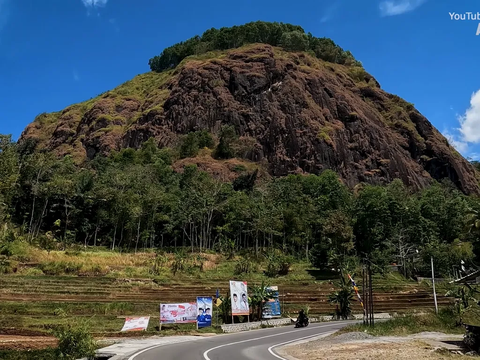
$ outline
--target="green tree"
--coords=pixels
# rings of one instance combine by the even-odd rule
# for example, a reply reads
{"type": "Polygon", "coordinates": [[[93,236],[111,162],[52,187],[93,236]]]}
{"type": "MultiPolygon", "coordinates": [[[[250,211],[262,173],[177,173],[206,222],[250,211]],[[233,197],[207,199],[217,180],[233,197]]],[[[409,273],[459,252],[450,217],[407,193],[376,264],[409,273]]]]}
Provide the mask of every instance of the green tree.
{"type": "Polygon", "coordinates": [[[229,125],[227,126],[223,126],[220,132],[219,143],[215,151],[215,157],[219,159],[227,159],[235,157],[235,152],[232,146],[237,137],[234,126],[229,125]]]}
{"type": "Polygon", "coordinates": [[[292,51],[307,51],[309,43],[307,35],[305,33],[298,31],[294,31],[290,32],[287,32],[282,35],[281,43],[283,47],[287,50],[292,51]]]}

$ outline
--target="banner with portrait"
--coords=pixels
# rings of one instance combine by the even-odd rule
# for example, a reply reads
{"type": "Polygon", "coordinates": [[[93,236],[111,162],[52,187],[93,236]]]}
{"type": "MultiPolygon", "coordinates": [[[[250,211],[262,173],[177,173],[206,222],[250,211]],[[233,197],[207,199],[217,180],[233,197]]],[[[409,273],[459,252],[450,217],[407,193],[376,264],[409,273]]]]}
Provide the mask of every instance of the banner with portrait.
{"type": "Polygon", "coordinates": [[[210,327],[212,324],[212,317],[213,301],[212,297],[197,297],[197,322],[198,328],[210,327]]]}
{"type": "Polygon", "coordinates": [[[190,303],[166,304],[160,304],[160,321],[162,324],[175,323],[195,323],[197,320],[197,305],[195,301],[190,303]]]}
{"type": "Polygon", "coordinates": [[[231,307],[233,316],[242,315],[249,315],[249,308],[247,286],[247,282],[237,281],[230,281],[230,285],[231,307]]]}

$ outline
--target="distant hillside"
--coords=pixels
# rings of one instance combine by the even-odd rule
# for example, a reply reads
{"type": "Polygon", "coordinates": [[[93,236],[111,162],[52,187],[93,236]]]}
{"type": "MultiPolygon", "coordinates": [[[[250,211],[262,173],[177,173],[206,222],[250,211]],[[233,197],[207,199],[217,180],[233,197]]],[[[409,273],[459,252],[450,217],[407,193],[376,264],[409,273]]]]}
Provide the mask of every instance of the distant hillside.
{"type": "MultiPolygon", "coordinates": [[[[174,45],[149,62],[156,71],[137,76],[132,80],[91,100],[70,106],[61,112],[40,115],[23,132],[20,140],[37,139],[40,147],[51,150],[59,155],[72,154],[77,162],[126,147],[139,148],[148,138],[154,138],[158,146],[180,149],[195,140],[189,133],[204,130],[213,135],[214,147],[221,139],[221,130],[230,125],[236,130],[231,139],[232,153],[227,157],[235,157],[239,161],[227,164],[217,156],[204,155],[200,161],[196,157],[198,150],[183,152],[181,163],[199,163],[206,171],[221,173],[221,167],[230,166],[230,170],[240,162],[255,163],[273,176],[280,176],[292,173],[319,173],[326,169],[335,170],[351,188],[360,182],[386,183],[397,177],[414,188],[422,188],[433,180],[448,178],[467,194],[479,193],[475,170],[421,114],[407,101],[383,91],[378,83],[352,56],[331,42],[335,53],[344,55],[325,62],[321,45],[312,50],[311,43],[326,44],[327,40],[314,38],[286,25],[276,24],[277,29],[293,30],[277,34],[277,46],[266,44],[250,44],[228,50],[199,51],[219,46],[218,41],[227,30],[211,30],[193,41],[198,55],[189,55],[191,46],[174,45]],[[296,51],[299,43],[304,45],[304,51],[296,51]]],[[[237,44],[226,43],[227,48],[237,44]]]]}

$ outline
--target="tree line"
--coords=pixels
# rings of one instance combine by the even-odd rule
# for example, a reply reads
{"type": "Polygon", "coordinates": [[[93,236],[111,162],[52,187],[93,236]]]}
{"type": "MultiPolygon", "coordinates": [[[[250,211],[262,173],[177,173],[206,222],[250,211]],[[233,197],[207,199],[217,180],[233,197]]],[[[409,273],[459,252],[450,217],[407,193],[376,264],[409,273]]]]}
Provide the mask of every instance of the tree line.
{"type": "Polygon", "coordinates": [[[180,157],[195,156],[199,144],[212,147],[221,159],[229,156],[229,131],[224,130],[225,137],[215,147],[206,132],[187,137],[179,149],[157,148],[153,139],[144,143],[141,149],[124,149],[107,157],[99,156],[80,165],[75,165],[70,156],[57,158],[49,152],[37,150],[33,142],[16,143],[8,136],[0,136],[0,248],[20,235],[32,244],[48,250],[66,248],[73,244],[80,246],[102,246],[118,251],[139,251],[145,249],[184,249],[230,253],[247,250],[252,254],[276,251],[310,261],[318,268],[333,268],[367,255],[380,269],[396,262],[405,273],[428,273],[429,258],[433,256],[441,275],[451,274],[460,260],[473,261],[480,251],[478,238],[480,201],[476,197],[464,195],[449,183],[437,183],[419,192],[410,191],[399,179],[386,186],[360,184],[352,190],[346,187],[333,171],[327,170],[318,175],[293,175],[270,179],[257,179],[257,172],[249,172],[240,168],[238,178],[231,183],[222,182],[193,166],[186,166],[179,174],[173,170],[172,163],[180,157]]]}
{"type": "Polygon", "coordinates": [[[302,27],[294,25],[275,22],[256,21],[239,26],[225,27],[218,29],[212,28],[204,32],[202,36],[196,36],[164,49],[160,55],[155,56],[148,61],[151,71],[159,72],[174,68],[184,59],[189,56],[203,54],[211,51],[237,48],[247,44],[256,43],[263,43],[282,47],[288,51],[307,51],[318,58],[335,63],[348,65],[361,66],[361,63],[354,58],[350,51],[345,51],[329,38],[317,38],[310,33],[306,34],[302,27]]]}

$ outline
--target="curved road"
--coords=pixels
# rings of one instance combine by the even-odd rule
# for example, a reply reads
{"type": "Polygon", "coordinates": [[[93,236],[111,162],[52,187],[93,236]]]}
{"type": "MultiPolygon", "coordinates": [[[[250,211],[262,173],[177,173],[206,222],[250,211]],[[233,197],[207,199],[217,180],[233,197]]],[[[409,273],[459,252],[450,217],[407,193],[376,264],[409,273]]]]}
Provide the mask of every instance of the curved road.
{"type": "Polygon", "coordinates": [[[295,329],[293,325],[284,327],[255,330],[232,334],[221,335],[200,339],[196,341],[149,348],[141,351],[136,354],[129,357],[128,360],[219,360],[268,360],[285,359],[276,353],[275,349],[283,345],[324,335],[336,331],[349,324],[356,323],[353,321],[341,321],[337,322],[311,324],[306,328],[301,328],[295,329]]]}

